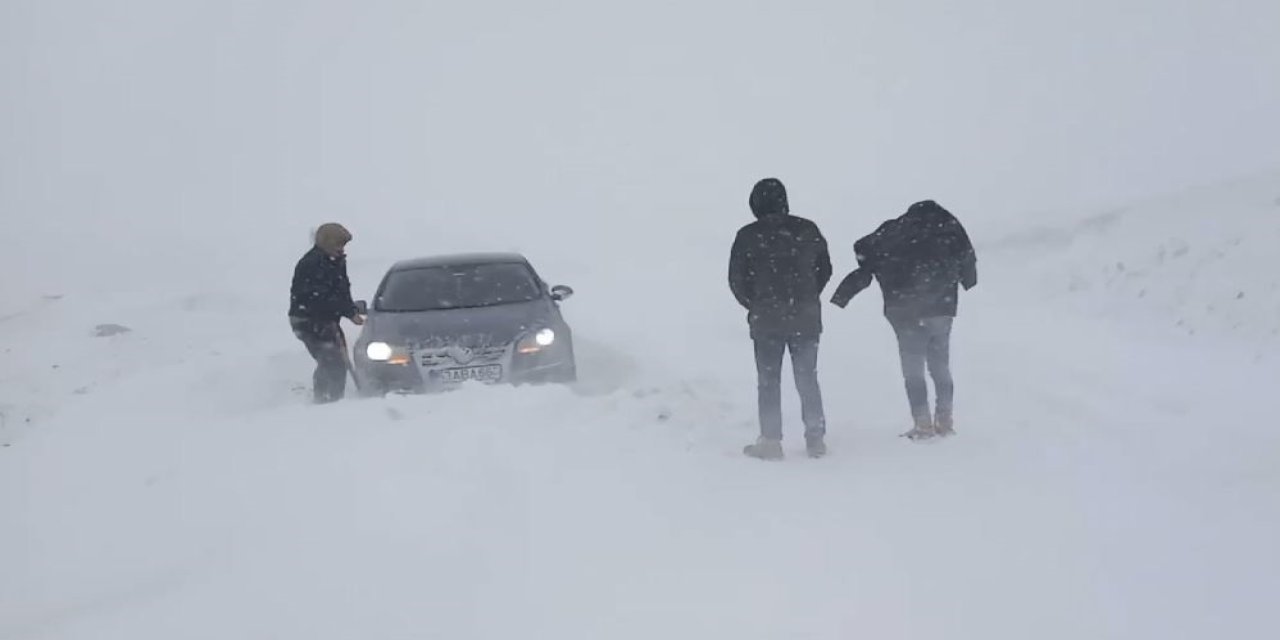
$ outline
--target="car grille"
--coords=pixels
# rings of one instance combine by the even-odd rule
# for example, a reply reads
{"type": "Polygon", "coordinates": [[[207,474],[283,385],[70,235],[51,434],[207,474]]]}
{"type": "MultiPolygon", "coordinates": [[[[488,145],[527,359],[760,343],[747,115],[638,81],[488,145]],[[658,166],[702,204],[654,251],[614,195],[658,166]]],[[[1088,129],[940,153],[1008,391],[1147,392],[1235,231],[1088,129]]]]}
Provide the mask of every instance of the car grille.
{"type": "Polygon", "coordinates": [[[507,346],[490,346],[473,348],[459,347],[450,347],[429,349],[419,352],[418,360],[423,367],[459,366],[471,366],[495,363],[501,361],[507,353],[507,346]]]}

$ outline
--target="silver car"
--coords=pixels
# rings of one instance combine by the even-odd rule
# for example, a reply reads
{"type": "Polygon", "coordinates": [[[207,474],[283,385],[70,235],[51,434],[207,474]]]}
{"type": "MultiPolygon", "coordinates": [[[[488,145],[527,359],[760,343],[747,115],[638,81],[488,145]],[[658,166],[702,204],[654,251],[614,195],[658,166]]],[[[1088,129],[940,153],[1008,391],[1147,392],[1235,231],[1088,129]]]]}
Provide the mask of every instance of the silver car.
{"type": "Polygon", "coordinates": [[[363,301],[358,303],[368,318],[354,347],[353,364],[359,387],[366,395],[383,395],[389,392],[415,393],[446,390],[468,382],[496,384],[570,383],[577,380],[572,332],[561,313],[559,304],[574,294],[570,287],[547,285],[524,256],[517,254],[462,254],[417,259],[394,264],[381,281],[371,306],[363,301]]]}

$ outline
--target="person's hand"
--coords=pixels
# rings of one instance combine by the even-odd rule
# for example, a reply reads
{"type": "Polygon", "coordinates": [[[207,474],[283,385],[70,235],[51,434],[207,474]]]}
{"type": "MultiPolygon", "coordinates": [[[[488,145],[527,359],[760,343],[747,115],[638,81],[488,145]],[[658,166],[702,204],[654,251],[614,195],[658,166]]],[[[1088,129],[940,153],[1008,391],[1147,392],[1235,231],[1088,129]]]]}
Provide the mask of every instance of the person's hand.
{"type": "Polygon", "coordinates": [[[351,317],[351,322],[357,326],[361,326],[365,324],[365,318],[363,315],[357,314],[351,317]]]}

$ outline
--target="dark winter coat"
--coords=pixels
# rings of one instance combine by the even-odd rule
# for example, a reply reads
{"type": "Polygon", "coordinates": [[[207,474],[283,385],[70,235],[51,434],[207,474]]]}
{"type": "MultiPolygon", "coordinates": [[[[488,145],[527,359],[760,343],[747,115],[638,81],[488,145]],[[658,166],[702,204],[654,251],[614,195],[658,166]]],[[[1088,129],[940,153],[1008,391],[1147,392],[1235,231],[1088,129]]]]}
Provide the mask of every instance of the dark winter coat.
{"type": "Polygon", "coordinates": [[[739,230],[732,248],[728,276],[731,292],[747,311],[752,338],[784,336],[818,337],[823,330],[820,297],[833,273],[826,241],[816,224],[809,220],[790,215],[785,190],[781,182],[769,179],[760,182],[752,192],[750,206],[758,219],[739,230]]]}
{"type": "Polygon", "coordinates": [[[854,243],[859,267],[841,282],[831,302],[843,308],[856,295],[871,284],[873,278],[879,282],[884,298],[884,312],[889,319],[914,320],[930,317],[955,317],[958,309],[958,284],[968,290],[977,285],[976,254],[964,227],[953,215],[932,200],[915,203],[902,217],[885,222],[873,233],[854,243]]]}
{"type": "Polygon", "coordinates": [[[290,317],[311,319],[320,322],[336,322],[342,317],[350,318],[357,315],[357,308],[352,298],[345,257],[331,255],[317,246],[302,256],[295,269],[291,290],[290,317]]]}

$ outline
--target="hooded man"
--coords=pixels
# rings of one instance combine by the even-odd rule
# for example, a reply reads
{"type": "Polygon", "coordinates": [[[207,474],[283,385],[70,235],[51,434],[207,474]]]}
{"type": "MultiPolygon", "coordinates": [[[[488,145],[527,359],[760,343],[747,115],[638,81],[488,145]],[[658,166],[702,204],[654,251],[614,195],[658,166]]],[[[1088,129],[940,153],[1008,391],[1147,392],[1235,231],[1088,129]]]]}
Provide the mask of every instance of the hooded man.
{"type": "Polygon", "coordinates": [[[313,379],[314,398],[317,403],[328,403],[340,400],[345,396],[346,378],[349,369],[345,338],[339,323],[341,318],[347,318],[359,326],[363,321],[352,298],[346,264],[345,246],[353,239],[348,230],[335,222],[319,226],[315,234],[315,245],[297,263],[292,282],[289,315],[291,327],[296,337],[302,341],[317,364],[313,379]]]}
{"type": "Polygon", "coordinates": [[[757,220],[740,229],[732,247],[728,277],[731,292],[747,311],[750,334],[754,342],[757,369],[760,436],[756,442],[743,448],[746,455],[769,460],[782,459],[781,373],[784,353],[790,352],[793,373],[801,401],[807,452],[812,458],[826,455],[824,409],[817,373],[818,348],[822,327],[821,294],[833,274],[826,241],[816,224],[806,219],[791,215],[785,186],[774,177],[758,181],[750,194],[749,205],[757,220]]]}
{"type": "Polygon", "coordinates": [[[897,335],[901,364],[914,427],[904,435],[914,440],[954,434],[953,411],[954,385],[949,365],[951,328],[958,309],[958,284],[968,290],[977,285],[976,254],[962,223],[949,212],[932,200],[914,203],[901,217],[884,222],[874,233],[858,240],[854,247],[859,267],[840,283],[831,302],[842,308],[856,295],[869,286],[873,278],[878,281],[884,297],[884,313],[897,335]],[[926,366],[934,382],[936,397],[936,414],[931,416],[925,374],[926,366]]]}

